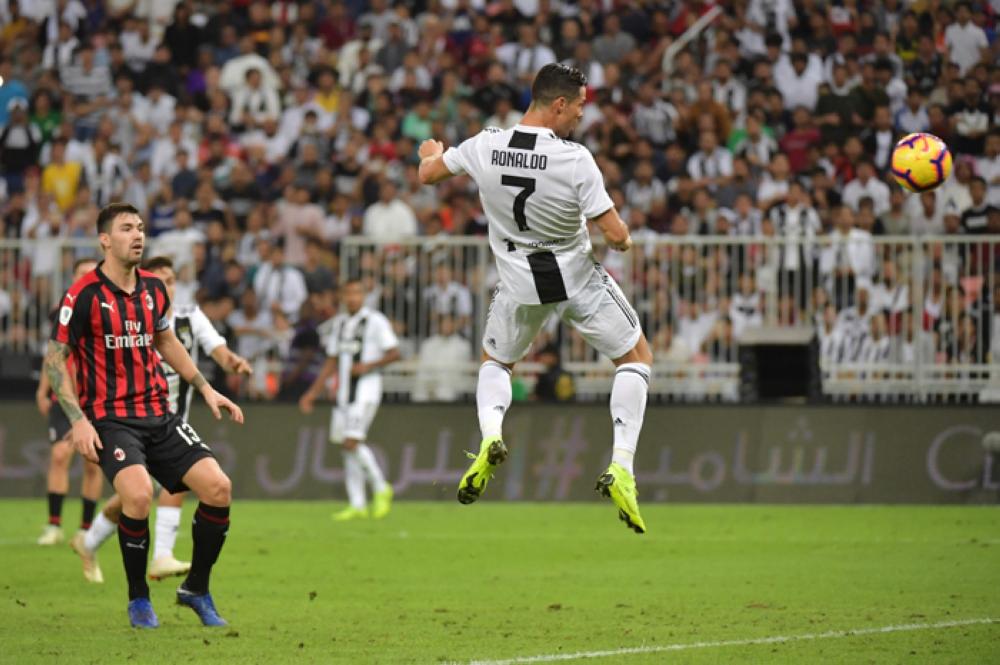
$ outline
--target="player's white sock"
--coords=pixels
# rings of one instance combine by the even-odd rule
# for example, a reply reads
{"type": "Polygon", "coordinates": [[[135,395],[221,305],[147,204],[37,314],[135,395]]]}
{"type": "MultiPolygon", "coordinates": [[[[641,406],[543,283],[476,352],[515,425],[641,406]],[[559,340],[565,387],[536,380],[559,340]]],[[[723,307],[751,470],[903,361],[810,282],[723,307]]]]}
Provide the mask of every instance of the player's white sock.
{"type": "Polygon", "coordinates": [[[164,556],[172,556],[181,518],[181,507],[157,506],[155,521],[154,559],[164,556]]]}
{"type": "Polygon", "coordinates": [[[117,532],[117,525],[109,520],[105,515],[103,511],[100,511],[91,526],[84,535],[84,546],[91,552],[95,551],[112,535],[117,532]]]}
{"type": "Polygon", "coordinates": [[[371,485],[374,492],[380,492],[385,489],[387,483],[375,457],[372,450],[365,443],[359,443],[356,448],[358,459],[371,485]]]}
{"type": "Polygon", "coordinates": [[[482,364],[479,371],[476,395],[479,422],[483,438],[501,437],[503,420],[512,400],[511,371],[502,364],[489,360],[482,364]]]}
{"type": "Polygon", "coordinates": [[[626,363],[619,366],[616,370],[610,398],[610,407],[613,424],[613,449],[612,462],[618,463],[634,476],[633,460],[642,426],[647,400],[648,386],[651,369],[649,365],[642,363],[626,363]]]}
{"type": "Polygon", "coordinates": [[[364,509],[366,506],[366,501],[364,484],[365,480],[363,471],[357,450],[351,450],[343,449],[345,476],[345,485],[350,505],[357,509],[364,509]]]}

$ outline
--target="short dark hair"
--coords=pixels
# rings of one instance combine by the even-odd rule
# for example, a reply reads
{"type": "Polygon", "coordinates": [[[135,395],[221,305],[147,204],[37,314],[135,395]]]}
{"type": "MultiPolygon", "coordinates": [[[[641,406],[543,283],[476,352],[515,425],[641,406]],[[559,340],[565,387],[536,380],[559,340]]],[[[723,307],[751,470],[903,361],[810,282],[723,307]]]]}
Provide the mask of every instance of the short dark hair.
{"type": "Polygon", "coordinates": [[[98,263],[98,259],[91,257],[85,257],[83,258],[79,258],[75,260],[72,269],[74,273],[85,263],[98,263]]]}
{"type": "Polygon", "coordinates": [[[587,85],[587,78],[579,69],[558,63],[551,63],[542,67],[536,75],[531,90],[533,103],[548,106],[561,96],[569,100],[575,100],[579,95],[579,88],[587,85]]]}
{"type": "Polygon", "coordinates": [[[139,215],[139,210],[131,204],[123,202],[115,202],[107,205],[99,212],[97,219],[97,227],[99,233],[109,233],[111,229],[111,224],[116,217],[123,214],[130,214],[139,215]]]}
{"type": "Polygon", "coordinates": [[[144,264],[144,270],[153,271],[169,268],[170,270],[174,270],[174,263],[171,257],[163,255],[159,255],[147,259],[144,264]]]}

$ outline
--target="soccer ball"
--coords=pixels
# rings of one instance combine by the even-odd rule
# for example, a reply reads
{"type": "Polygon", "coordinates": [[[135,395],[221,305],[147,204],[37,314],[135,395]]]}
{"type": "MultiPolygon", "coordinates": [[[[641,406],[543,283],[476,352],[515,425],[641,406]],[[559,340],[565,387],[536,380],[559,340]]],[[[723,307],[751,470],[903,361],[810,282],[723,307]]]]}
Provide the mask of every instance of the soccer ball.
{"type": "Polygon", "coordinates": [[[892,174],[899,185],[911,192],[923,192],[939,187],[949,176],[952,169],[952,156],[946,144],[937,136],[927,133],[912,133],[901,139],[896,145],[893,151],[890,165],[892,174]]]}

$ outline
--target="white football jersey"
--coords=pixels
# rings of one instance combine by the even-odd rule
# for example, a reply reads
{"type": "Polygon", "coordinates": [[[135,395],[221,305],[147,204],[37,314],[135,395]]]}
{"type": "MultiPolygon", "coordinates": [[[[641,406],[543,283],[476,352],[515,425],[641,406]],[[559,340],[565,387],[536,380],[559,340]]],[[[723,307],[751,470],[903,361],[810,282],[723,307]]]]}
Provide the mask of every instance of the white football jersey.
{"type": "Polygon", "coordinates": [[[549,128],[519,125],[507,130],[489,127],[443,154],[444,163],[453,174],[469,174],[476,183],[489,225],[490,244],[496,259],[501,282],[514,300],[522,304],[537,304],[563,301],[573,296],[587,284],[594,271],[594,259],[585,220],[596,218],[614,206],[605,189],[603,178],[589,150],[582,145],[558,138],[549,128]]]}
{"type": "MultiPolygon", "coordinates": [[[[179,341],[197,365],[199,346],[208,356],[217,348],[226,344],[225,338],[221,336],[198,305],[174,307],[170,310],[170,323],[179,341]]],[[[169,407],[172,412],[180,415],[183,421],[187,422],[193,392],[189,383],[182,380],[179,374],[163,360],[162,365],[168,384],[168,395],[169,407]]]]}
{"type": "Polygon", "coordinates": [[[351,368],[354,363],[360,362],[369,363],[380,359],[388,351],[398,346],[399,342],[388,319],[382,313],[367,307],[363,307],[352,315],[346,312],[338,314],[331,320],[326,345],[326,355],[338,358],[338,387],[337,402],[340,407],[359,402],[376,402],[381,399],[382,387],[381,375],[377,370],[359,377],[351,377],[351,368]]]}

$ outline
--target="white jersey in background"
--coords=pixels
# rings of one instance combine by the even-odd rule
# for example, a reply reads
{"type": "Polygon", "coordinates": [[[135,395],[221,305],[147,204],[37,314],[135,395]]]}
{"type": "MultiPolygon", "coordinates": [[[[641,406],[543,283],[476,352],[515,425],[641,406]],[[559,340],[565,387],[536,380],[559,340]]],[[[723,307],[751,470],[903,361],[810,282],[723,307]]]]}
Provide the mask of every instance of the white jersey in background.
{"type": "Polygon", "coordinates": [[[596,218],[614,206],[605,189],[603,178],[590,152],[582,145],[558,138],[552,130],[540,127],[517,125],[507,130],[489,127],[457,146],[448,149],[443,156],[446,167],[455,175],[467,173],[475,180],[489,225],[490,244],[496,259],[501,282],[514,302],[525,305],[555,303],[571,298],[583,289],[594,275],[595,267],[586,220],[596,218]]]}
{"type": "MultiPolygon", "coordinates": [[[[207,355],[227,343],[196,304],[186,306],[175,306],[171,308],[171,324],[179,341],[197,366],[199,356],[198,351],[199,346],[207,355]]],[[[193,391],[189,383],[182,380],[179,374],[161,358],[162,367],[168,383],[168,397],[170,410],[180,416],[183,421],[187,423],[193,391]]]]}
{"type": "Polygon", "coordinates": [[[351,377],[352,365],[359,362],[368,363],[379,360],[388,351],[398,346],[399,342],[388,319],[382,313],[367,307],[363,307],[352,315],[345,312],[334,316],[329,325],[330,332],[326,344],[326,355],[338,358],[338,377],[337,406],[344,407],[361,402],[378,405],[382,394],[382,378],[379,371],[373,371],[359,377],[351,377]]]}

